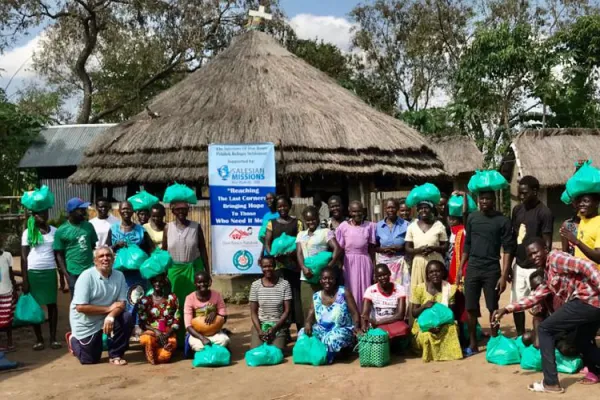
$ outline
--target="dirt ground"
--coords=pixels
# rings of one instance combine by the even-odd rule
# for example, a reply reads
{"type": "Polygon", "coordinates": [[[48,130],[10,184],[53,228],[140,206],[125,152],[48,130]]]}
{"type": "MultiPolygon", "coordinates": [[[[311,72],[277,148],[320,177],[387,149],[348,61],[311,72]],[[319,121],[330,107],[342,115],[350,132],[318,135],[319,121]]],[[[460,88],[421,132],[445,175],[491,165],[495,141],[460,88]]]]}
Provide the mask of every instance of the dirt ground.
{"type": "MultiPolygon", "coordinates": [[[[101,365],[83,366],[64,349],[33,352],[34,337],[31,328],[21,328],[14,331],[17,352],[8,354],[10,359],[23,363],[24,367],[16,371],[0,373],[0,393],[4,399],[100,399],[191,398],[214,399],[220,398],[239,399],[322,399],[335,400],[407,397],[411,399],[505,399],[509,398],[532,399],[541,397],[526,390],[527,385],[541,378],[541,374],[522,371],[518,366],[501,367],[487,363],[483,352],[467,360],[452,362],[423,363],[419,357],[393,356],[391,365],[381,369],[361,368],[356,356],[330,366],[316,367],[294,365],[289,355],[281,366],[249,368],[242,359],[250,341],[250,322],[248,306],[230,306],[227,326],[232,332],[232,366],[216,369],[193,369],[190,361],[177,356],[171,364],[158,366],[148,365],[139,346],[133,346],[126,355],[129,365],[120,367],[107,364],[106,353],[101,365]]],[[[563,399],[598,398],[600,385],[588,387],[577,384],[578,376],[561,375],[561,382],[568,390],[563,399]]],[[[68,327],[68,295],[59,294],[59,332],[62,339],[68,327]]],[[[504,319],[504,333],[513,335],[511,316],[504,319]]],[[[508,303],[508,294],[504,293],[501,304],[508,303]]],[[[485,329],[488,325],[484,314],[481,322],[485,329]]],[[[47,324],[42,329],[47,342],[47,324]]],[[[0,340],[4,343],[5,337],[1,333],[0,340]]]]}

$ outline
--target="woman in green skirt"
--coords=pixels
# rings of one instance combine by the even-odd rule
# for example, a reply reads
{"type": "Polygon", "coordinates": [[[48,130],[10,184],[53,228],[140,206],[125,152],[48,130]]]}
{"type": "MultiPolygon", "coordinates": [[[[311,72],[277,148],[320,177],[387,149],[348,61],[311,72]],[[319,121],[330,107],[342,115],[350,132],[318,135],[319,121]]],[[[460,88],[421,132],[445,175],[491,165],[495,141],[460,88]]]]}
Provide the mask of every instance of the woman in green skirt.
{"type": "MultiPolygon", "coordinates": [[[[27,227],[22,236],[22,253],[21,260],[23,280],[23,293],[30,293],[40,306],[47,306],[50,338],[50,348],[59,350],[62,346],[56,337],[58,316],[57,301],[57,290],[58,284],[55,254],[53,250],[53,245],[56,228],[48,224],[48,210],[33,211],[28,221],[27,227]]],[[[38,351],[45,348],[44,340],[42,334],[41,325],[33,325],[37,343],[32,348],[38,351]]]]}
{"type": "MultiPolygon", "coordinates": [[[[169,187],[165,193],[165,202],[170,202],[171,211],[176,221],[169,222],[164,228],[162,248],[168,251],[174,262],[173,266],[168,270],[168,277],[172,286],[172,292],[180,299],[185,299],[188,295],[196,290],[194,279],[197,272],[204,270],[210,273],[205,238],[202,228],[199,223],[188,220],[189,206],[193,199],[174,196],[168,196],[169,187]]],[[[184,347],[186,330],[181,328],[177,333],[177,339],[178,347],[184,347]]]]}

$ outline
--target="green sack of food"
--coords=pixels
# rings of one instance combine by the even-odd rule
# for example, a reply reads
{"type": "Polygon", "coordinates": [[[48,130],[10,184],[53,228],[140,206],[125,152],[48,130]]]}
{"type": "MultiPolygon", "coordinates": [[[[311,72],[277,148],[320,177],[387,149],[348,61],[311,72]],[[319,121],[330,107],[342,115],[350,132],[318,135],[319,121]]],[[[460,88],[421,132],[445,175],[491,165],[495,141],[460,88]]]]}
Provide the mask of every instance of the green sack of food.
{"type": "Polygon", "coordinates": [[[422,332],[426,332],[433,328],[438,328],[446,324],[454,323],[454,314],[452,310],[448,307],[444,305],[439,303],[435,303],[432,307],[425,310],[420,314],[417,320],[419,327],[422,332]]]}
{"type": "Polygon", "coordinates": [[[472,193],[477,194],[481,192],[490,191],[496,191],[501,190],[506,188],[510,185],[505,178],[496,170],[490,170],[480,171],[478,170],[471,178],[468,184],[468,190],[472,193]]]}
{"type": "Polygon", "coordinates": [[[45,314],[41,306],[36,301],[31,294],[24,294],[19,297],[16,306],[13,321],[13,326],[36,325],[43,323],[45,320],[45,314]]]}
{"type": "Polygon", "coordinates": [[[205,367],[217,367],[226,366],[230,365],[231,359],[231,355],[228,349],[222,346],[215,344],[210,345],[206,346],[200,351],[195,352],[193,362],[192,360],[192,365],[194,368],[205,367]]]}
{"type": "Polygon", "coordinates": [[[294,364],[301,364],[317,366],[324,365],[327,363],[327,348],[320,340],[313,336],[302,335],[297,341],[293,348],[293,360],[294,364]]]}
{"type": "Polygon", "coordinates": [[[197,197],[195,191],[186,185],[176,183],[166,188],[163,198],[163,202],[166,203],[183,202],[195,205],[197,202],[197,197]]]}
{"type": "Polygon", "coordinates": [[[390,351],[389,336],[387,332],[379,328],[374,329],[369,329],[365,334],[358,336],[358,342],[359,362],[361,367],[384,367],[390,363],[390,351]]]}
{"type": "Polygon", "coordinates": [[[261,243],[264,244],[265,239],[266,235],[268,222],[272,220],[268,219],[263,219],[263,221],[261,227],[259,231],[258,238],[261,243]]]}
{"type": "MultiPolygon", "coordinates": [[[[480,324],[477,321],[476,330],[476,337],[477,341],[479,341],[483,340],[483,332],[480,324]]],[[[462,328],[462,334],[464,338],[469,338],[468,324],[465,321],[462,325],[461,330],[462,328]]]]}
{"type": "Polygon", "coordinates": [[[122,248],[117,251],[113,267],[118,270],[122,271],[127,270],[139,270],[142,264],[148,259],[148,255],[141,249],[137,245],[133,244],[128,244],[127,247],[122,248]]]}
{"type": "Polygon", "coordinates": [[[407,197],[406,202],[407,207],[413,207],[417,206],[420,202],[427,201],[432,203],[436,205],[440,202],[441,194],[438,188],[434,185],[430,183],[425,183],[412,189],[407,197]]]}
{"type": "Polygon", "coordinates": [[[562,194],[560,198],[560,199],[563,203],[567,205],[571,205],[573,201],[566,189],[562,194]]]}
{"type": "MultiPolygon", "coordinates": [[[[449,198],[448,204],[448,210],[450,216],[459,217],[463,217],[463,196],[454,195],[449,198]]],[[[468,212],[471,213],[477,210],[477,206],[474,200],[471,196],[467,194],[468,212]]]]}
{"type": "Polygon", "coordinates": [[[21,198],[21,204],[27,209],[33,212],[39,212],[47,210],[53,207],[55,203],[55,196],[45,184],[41,188],[31,191],[25,192],[21,198]]]}
{"type": "Polygon", "coordinates": [[[128,198],[128,200],[132,205],[134,211],[146,210],[150,210],[153,205],[159,203],[159,199],[151,194],[144,190],[128,198]]]}
{"type": "Polygon", "coordinates": [[[305,266],[312,272],[312,277],[305,280],[310,283],[315,284],[319,283],[320,279],[321,272],[330,262],[334,253],[325,251],[326,252],[321,252],[313,256],[308,257],[304,259],[305,266]]]}
{"type": "Polygon", "coordinates": [[[600,170],[591,165],[591,161],[589,160],[582,165],[566,183],[566,191],[570,198],[575,198],[584,194],[595,193],[600,193],[600,170]]]}
{"type": "Polygon", "coordinates": [[[515,338],[515,343],[516,343],[519,350],[519,353],[522,354],[523,350],[524,350],[529,346],[526,346],[522,339],[522,336],[517,336],[519,337],[515,338]]]}
{"type": "Polygon", "coordinates": [[[279,256],[288,254],[296,251],[296,238],[283,233],[283,234],[272,241],[271,250],[270,254],[273,256],[279,256]]]}
{"type": "Polygon", "coordinates": [[[503,366],[507,365],[520,364],[521,358],[518,346],[515,340],[508,338],[500,334],[498,336],[490,338],[487,345],[486,354],[486,360],[490,363],[503,366]]]}
{"type": "Polygon", "coordinates": [[[557,369],[558,373],[574,374],[581,370],[583,366],[583,360],[579,357],[574,358],[565,356],[556,349],[555,354],[557,369]]]}
{"type": "Polygon", "coordinates": [[[281,350],[276,346],[263,343],[262,345],[250,350],[245,353],[245,359],[247,366],[252,367],[274,365],[280,364],[283,360],[283,354],[281,350]]]}
{"type": "Polygon", "coordinates": [[[521,352],[521,359],[520,363],[521,369],[525,370],[540,371],[542,370],[542,359],[540,350],[533,346],[529,346],[524,348],[521,352]]]}
{"type": "Polygon", "coordinates": [[[167,273],[168,269],[173,265],[173,261],[168,251],[160,249],[156,249],[150,256],[147,260],[144,261],[140,267],[140,272],[141,276],[145,279],[150,279],[157,276],[161,274],[167,273]]]}

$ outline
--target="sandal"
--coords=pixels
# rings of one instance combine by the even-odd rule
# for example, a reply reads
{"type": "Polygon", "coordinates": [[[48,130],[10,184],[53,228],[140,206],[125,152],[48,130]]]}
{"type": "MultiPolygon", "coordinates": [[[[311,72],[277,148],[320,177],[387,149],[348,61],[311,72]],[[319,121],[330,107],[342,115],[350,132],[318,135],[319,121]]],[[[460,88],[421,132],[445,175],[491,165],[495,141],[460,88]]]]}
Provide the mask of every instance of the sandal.
{"type": "Polygon", "coordinates": [[[71,353],[73,356],[74,354],[71,343],[71,338],[72,334],[71,332],[67,332],[65,335],[65,339],[67,344],[69,353],[71,353]]]}
{"type": "Polygon", "coordinates": [[[62,348],[62,344],[61,343],[57,341],[52,341],[50,345],[51,349],[57,350],[62,348]]]}
{"type": "Polygon", "coordinates": [[[560,387],[558,390],[550,389],[545,388],[543,381],[539,381],[541,382],[535,382],[532,384],[528,386],[528,390],[533,392],[540,393],[561,394],[565,392],[564,388],[560,387]]]}
{"type": "Polygon", "coordinates": [[[593,373],[588,371],[588,373],[580,380],[577,382],[583,385],[592,385],[598,383],[599,383],[600,379],[597,375],[593,373]]]}
{"type": "Polygon", "coordinates": [[[476,355],[479,354],[479,351],[475,351],[473,350],[469,347],[467,347],[467,348],[463,350],[463,356],[464,358],[468,358],[476,355]]]}
{"type": "Polygon", "coordinates": [[[127,361],[119,357],[115,357],[117,358],[111,358],[109,359],[109,363],[113,365],[122,366],[127,365],[127,361]]]}
{"type": "Polygon", "coordinates": [[[14,352],[16,351],[16,347],[15,345],[11,345],[11,346],[4,347],[0,347],[0,352],[5,353],[9,353],[14,352]]]}
{"type": "Polygon", "coordinates": [[[33,350],[36,351],[41,351],[45,349],[45,344],[43,342],[39,342],[33,345],[33,350]]]}

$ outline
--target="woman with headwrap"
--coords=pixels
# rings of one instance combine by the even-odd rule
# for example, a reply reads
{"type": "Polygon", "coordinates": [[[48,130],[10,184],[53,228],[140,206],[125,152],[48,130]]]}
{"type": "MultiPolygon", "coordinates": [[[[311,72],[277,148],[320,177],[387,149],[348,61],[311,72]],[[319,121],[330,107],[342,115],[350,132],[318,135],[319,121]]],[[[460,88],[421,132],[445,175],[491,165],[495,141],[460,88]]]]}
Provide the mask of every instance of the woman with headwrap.
{"type": "Polygon", "coordinates": [[[444,255],[447,250],[448,239],[445,226],[440,221],[436,219],[434,212],[435,204],[429,201],[420,201],[417,205],[418,218],[410,224],[407,230],[405,242],[405,247],[406,253],[412,256],[411,285],[411,293],[413,293],[416,286],[426,282],[426,267],[429,262],[433,260],[437,260],[444,263],[444,255]]]}
{"type": "MultiPolygon", "coordinates": [[[[21,268],[23,280],[23,293],[30,293],[39,305],[47,307],[48,313],[50,344],[51,349],[59,349],[63,346],[56,338],[58,317],[57,298],[57,265],[53,245],[56,228],[48,224],[48,209],[54,205],[54,196],[46,187],[32,192],[31,196],[35,201],[29,202],[23,197],[22,202],[31,214],[27,222],[27,228],[22,235],[21,268]]],[[[39,351],[45,348],[44,340],[42,335],[41,324],[33,325],[36,341],[33,349],[39,351]]]]}

